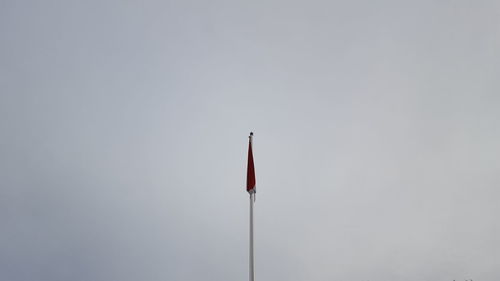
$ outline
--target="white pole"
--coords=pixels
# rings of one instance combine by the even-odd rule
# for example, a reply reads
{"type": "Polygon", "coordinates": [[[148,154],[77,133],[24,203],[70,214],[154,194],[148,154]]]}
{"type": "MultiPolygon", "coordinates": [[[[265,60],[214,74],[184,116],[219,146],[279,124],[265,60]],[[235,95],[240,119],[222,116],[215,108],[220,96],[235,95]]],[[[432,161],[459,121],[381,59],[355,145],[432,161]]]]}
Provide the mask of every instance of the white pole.
{"type": "Polygon", "coordinates": [[[253,201],[254,192],[250,193],[250,240],[249,259],[249,281],[254,281],[254,265],[253,236],[253,209],[254,199],[253,201]]]}

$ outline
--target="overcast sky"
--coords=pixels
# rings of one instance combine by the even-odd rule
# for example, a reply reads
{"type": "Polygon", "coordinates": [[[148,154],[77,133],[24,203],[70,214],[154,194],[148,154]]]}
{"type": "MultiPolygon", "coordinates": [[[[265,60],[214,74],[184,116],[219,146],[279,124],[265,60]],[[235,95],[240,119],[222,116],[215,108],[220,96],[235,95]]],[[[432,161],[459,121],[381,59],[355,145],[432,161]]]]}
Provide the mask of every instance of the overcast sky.
{"type": "Polygon", "coordinates": [[[256,280],[281,281],[439,281],[463,280],[496,281],[500,278],[500,2],[496,1],[11,1],[0,1],[0,281],[135,281],[248,280],[248,195],[245,191],[247,136],[254,130],[254,152],[258,194],[255,209],[256,280]]]}

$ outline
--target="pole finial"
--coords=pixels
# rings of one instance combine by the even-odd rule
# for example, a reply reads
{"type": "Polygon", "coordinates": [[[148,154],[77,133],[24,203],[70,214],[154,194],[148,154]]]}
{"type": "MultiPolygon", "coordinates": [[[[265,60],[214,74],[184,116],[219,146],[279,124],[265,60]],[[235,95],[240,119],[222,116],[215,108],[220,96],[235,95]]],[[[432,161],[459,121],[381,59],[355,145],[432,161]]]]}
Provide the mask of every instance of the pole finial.
{"type": "Polygon", "coordinates": [[[250,136],[253,136],[253,132],[250,132],[250,136]]]}

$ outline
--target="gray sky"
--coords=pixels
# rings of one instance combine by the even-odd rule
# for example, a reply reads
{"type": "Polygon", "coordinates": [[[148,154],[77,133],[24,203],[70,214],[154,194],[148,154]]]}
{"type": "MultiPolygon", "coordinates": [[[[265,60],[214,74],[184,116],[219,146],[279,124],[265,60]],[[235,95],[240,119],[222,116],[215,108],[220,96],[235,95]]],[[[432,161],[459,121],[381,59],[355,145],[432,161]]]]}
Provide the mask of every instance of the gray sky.
{"type": "Polygon", "coordinates": [[[71,281],[248,280],[248,196],[245,190],[247,135],[252,129],[255,133],[254,146],[258,192],[256,206],[256,280],[303,280],[382,281],[460,280],[491,281],[500,280],[500,125],[500,1],[63,1],[0,1],[0,281],[71,281]]]}

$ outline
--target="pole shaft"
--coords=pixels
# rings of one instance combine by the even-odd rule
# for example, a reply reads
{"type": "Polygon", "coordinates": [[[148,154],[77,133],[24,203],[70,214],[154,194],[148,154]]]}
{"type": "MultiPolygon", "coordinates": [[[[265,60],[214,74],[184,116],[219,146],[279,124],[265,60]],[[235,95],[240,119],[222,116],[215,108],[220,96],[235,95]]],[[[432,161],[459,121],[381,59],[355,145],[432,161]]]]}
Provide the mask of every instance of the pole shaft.
{"type": "Polygon", "coordinates": [[[249,259],[249,281],[254,281],[254,257],[253,228],[253,207],[254,201],[253,199],[254,193],[250,193],[250,240],[249,259]]]}

